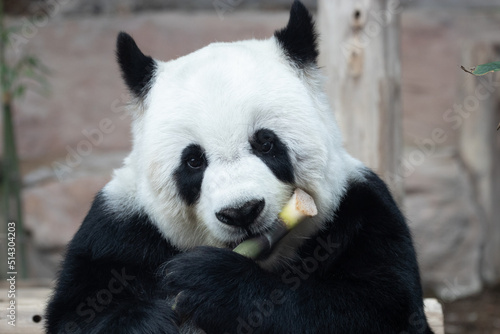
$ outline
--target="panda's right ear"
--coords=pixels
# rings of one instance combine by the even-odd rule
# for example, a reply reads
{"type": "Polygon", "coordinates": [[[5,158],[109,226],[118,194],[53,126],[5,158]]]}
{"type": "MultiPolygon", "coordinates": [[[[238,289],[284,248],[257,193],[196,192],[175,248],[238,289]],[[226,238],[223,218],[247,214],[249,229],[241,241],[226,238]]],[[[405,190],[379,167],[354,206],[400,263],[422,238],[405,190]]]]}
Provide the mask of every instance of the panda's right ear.
{"type": "Polygon", "coordinates": [[[147,93],[150,86],[150,82],[153,77],[157,65],[155,61],[152,57],[144,55],[138,47],[133,38],[128,34],[124,32],[120,32],[117,37],[116,52],[117,60],[120,67],[123,79],[132,93],[139,98],[143,98],[147,93]]]}

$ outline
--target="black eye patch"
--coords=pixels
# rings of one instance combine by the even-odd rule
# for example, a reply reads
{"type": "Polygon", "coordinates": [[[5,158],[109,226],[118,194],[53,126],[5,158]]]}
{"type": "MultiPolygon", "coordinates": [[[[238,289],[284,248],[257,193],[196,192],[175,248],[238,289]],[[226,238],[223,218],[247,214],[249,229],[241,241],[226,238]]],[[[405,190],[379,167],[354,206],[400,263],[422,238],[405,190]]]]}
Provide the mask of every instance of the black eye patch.
{"type": "Polygon", "coordinates": [[[250,143],[253,153],[263,161],[279,180],[286,183],[294,183],[294,178],[293,167],[290,160],[287,147],[272,130],[266,129],[261,129],[256,131],[250,140],[250,143]]]}
{"type": "Polygon", "coordinates": [[[179,193],[183,199],[189,205],[193,204],[199,199],[204,173],[208,165],[203,149],[199,145],[191,144],[182,151],[180,162],[178,167],[174,173],[176,183],[179,193]]]}

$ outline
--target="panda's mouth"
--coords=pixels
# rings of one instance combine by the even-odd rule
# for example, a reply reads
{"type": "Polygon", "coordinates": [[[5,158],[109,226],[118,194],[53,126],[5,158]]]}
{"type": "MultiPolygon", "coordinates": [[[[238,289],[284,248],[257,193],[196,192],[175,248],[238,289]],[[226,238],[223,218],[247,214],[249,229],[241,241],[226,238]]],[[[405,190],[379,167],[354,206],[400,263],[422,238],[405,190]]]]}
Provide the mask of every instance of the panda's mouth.
{"type": "Polygon", "coordinates": [[[236,248],[239,244],[249,239],[251,239],[257,237],[262,234],[249,233],[242,237],[228,243],[227,244],[227,248],[232,249],[236,248]]]}
{"type": "Polygon", "coordinates": [[[240,237],[226,243],[227,247],[227,248],[232,249],[236,248],[238,245],[247,240],[254,238],[270,233],[271,229],[270,227],[266,227],[261,229],[257,231],[251,231],[247,229],[242,230],[244,231],[244,235],[240,237]]]}

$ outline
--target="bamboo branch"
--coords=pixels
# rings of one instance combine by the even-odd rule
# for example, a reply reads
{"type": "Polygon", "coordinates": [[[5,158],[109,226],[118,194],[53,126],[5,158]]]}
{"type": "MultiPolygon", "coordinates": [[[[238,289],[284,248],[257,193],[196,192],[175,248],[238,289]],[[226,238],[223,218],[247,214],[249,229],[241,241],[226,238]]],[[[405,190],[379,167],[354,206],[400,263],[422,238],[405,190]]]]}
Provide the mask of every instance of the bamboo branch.
{"type": "Polygon", "coordinates": [[[297,188],[292,197],[282,210],[279,215],[275,230],[269,235],[263,235],[243,241],[233,251],[252,259],[257,259],[263,255],[271,252],[273,247],[291,230],[307,217],[315,216],[317,213],[317,209],[312,197],[304,191],[297,188]]]}

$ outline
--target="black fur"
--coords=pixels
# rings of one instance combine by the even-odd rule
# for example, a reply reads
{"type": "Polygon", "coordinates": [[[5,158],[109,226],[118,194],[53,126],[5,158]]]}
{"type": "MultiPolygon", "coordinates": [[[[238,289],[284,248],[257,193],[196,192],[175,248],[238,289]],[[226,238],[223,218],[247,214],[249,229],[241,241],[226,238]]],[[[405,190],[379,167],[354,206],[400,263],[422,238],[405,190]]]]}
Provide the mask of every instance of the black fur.
{"type": "Polygon", "coordinates": [[[204,172],[208,164],[204,155],[204,151],[199,145],[191,144],[184,149],[181,155],[181,160],[179,165],[174,174],[179,194],[188,205],[194,204],[199,199],[204,172]],[[201,164],[199,168],[191,168],[188,163],[190,159],[196,159],[200,160],[201,164]]]}
{"type": "Polygon", "coordinates": [[[57,285],[46,312],[47,324],[47,333],[53,334],[58,333],[176,333],[175,315],[166,299],[166,292],[159,286],[160,279],[156,274],[158,267],[179,252],[160,235],[156,227],[149,221],[148,216],[138,213],[120,219],[115,212],[106,212],[104,195],[98,194],[87,216],[68,247],[64,263],[58,279],[57,285]]]}
{"type": "Polygon", "coordinates": [[[156,62],[149,56],[144,55],[138,47],[131,36],[124,32],[120,32],[117,38],[116,50],[117,60],[120,66],[123,78],[130,90],[136,97],[143,98],[147,93],[156,68],[156,62]]]}
{"type": "Polygon", "coordinates": [[[352,181],[337,211],[333,213],[326,229],[306,241],[300,249],[300,257],[281,270],[274,272],[264,271],[254,262],[229,250],[209,247],[200,247],[185,253],[180,253],[165,241],[144,215],[137,215],[120,221],[113,213],[105,213],[103,196],[98,196],[89,214],[70,245],[54,296],[50,302],[47,314],[48,333],[68,333],[62,329],[73,322],[81,329],[80,333],[177,333],[177,324],[188,318],[208,333],[400,333],[430,333],[423,310],[421,289],[417,264],[410,234],[404,219],[383,182],[372,172],[366,171],[366,181],[352,181]],[[90,320],[89,307],[84,308],[85,314],[77,311],[79,306],[108,288],[113,271],[133,276],[121,293],[113,295],[112,301],[90,320]],[[175,297],[175,315],[167,301],[167,296],[175,297]],[[157,268],[164,268],[158,276],[157,268]]]}
{"type": "Polygon", "coordinates": [[[272,130],[266,129],[259,129],[253,136],[250,141],[252,152],[262,160],[278,179],[286,183],[294,183],[294,173],[292,164],[288,153],[288,149],[286,146],[272,130]],[[263,142],[272,143],[271,147],[269,151],[262,151],[263,142]]]}
{"type": "Polygon", "coordinates": [[[303,68],[307,65],[315,64],[318,56],[317,39],[317,35],[315,31],[313,19],[311,15],[305,7],[300,1],[295,0],[291,8],[289,21],[286,27],[280,30],[275,32],[275,36],[286,55],[291,60],[300,68],[303,68]]]}

